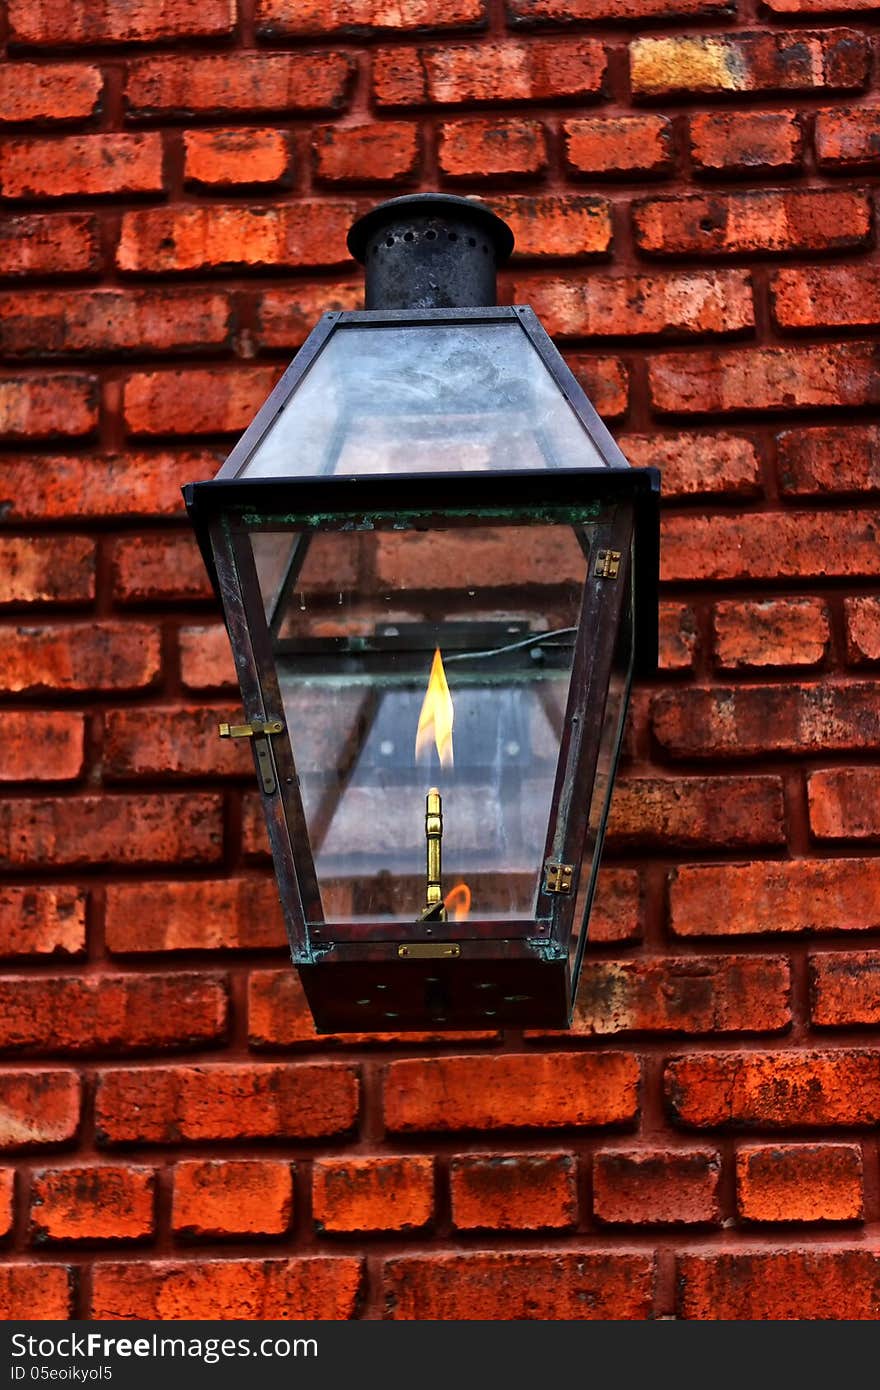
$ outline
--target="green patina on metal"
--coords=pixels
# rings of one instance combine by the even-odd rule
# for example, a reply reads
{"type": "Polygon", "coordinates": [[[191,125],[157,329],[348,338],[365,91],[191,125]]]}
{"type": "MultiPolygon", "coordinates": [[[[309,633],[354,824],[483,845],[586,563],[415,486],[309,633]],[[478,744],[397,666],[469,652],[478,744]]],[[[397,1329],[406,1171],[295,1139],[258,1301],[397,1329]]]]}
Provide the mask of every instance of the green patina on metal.
{"type": "Polygon", "coordinates": [[[462,522],[575,525],[596,521],[606,503],[595,499],[589,502],[559,506],[533,506],[528,509],[504,505],[476,508],[434,507],[416,511],[389,510],[366,513],[345,508],[325,512],[243,511],[239,514],[241,525],[262,529],[274,526],[303,528],[315,530],[327,529],[359,531],[376,529],[377,524],[390,524],[394,530],[427,529],[426,522],[438,527],[445,521],[462,522]]]}

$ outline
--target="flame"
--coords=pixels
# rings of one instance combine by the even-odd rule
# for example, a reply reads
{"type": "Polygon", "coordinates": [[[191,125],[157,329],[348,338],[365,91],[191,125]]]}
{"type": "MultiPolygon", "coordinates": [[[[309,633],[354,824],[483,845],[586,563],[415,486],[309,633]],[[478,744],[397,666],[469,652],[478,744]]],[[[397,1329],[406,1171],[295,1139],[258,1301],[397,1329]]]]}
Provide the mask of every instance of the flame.
{"type": "Polygon", "coordinates": [[[453,705],[439,648],[435,652],[425,695],[419,717],[415,743],[415,756],[417,761],[430,746],[432,739],[436,746],[441,765],[445,767],[453,767],[453,741],[452,736],[454,716],[453,705]]]}
{"type": "Polygon", "coordinates": [[[472,897],[470,888],[466,883],[462,882],[455,885],[446,895],[444,899],[444,905],[449,913],[450,910],[454,921],[463,921],[468,917],[470,910],[472,897]]]}

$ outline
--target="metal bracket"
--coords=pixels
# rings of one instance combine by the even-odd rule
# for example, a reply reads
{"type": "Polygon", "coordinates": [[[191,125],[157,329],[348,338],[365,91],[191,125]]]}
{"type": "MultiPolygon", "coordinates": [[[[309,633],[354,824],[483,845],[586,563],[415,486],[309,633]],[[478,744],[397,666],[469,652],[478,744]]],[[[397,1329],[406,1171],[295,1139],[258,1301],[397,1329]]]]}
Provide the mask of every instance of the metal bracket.
{"type": "Polygon", "coordinates": [[[617,579],[619,572],[621,557],[621,552],[616,550],[600,550],[597,555],[593,576],[608,579],[617,579]]]}
{"type": "Polygon", "coordinates": [[[267,795],[274,794],[277,789],[277,780],[268,737],[282,732],[284,727],[283,720],[265,720],[255,719],[249,723],[234,725],[227,723],[219,723],[218,730],[220,738],[252,738],[258,773],[262,790],[267,795]]]}
{"type": "Polygon", "coordinates": [[[461,947],[456,943],[420,943],[402,944],[398,946],[398,958],[419,958],[423,959],[440,958],[458,958],[461,953],[461,947]]]}
{"type": "Polygon", "coordinates": [[[551,863],[546,865],[545,890],[550,893],[559,894],[564,894],[571,891],[573,881],[574,869],[573,864],[551,863]]]}

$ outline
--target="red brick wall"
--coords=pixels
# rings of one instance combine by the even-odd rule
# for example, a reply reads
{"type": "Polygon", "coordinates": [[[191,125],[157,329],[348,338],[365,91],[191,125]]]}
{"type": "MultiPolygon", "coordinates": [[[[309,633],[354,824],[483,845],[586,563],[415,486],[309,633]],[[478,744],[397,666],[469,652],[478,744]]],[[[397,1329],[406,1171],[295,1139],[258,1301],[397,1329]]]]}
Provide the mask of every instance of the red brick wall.
{"type": "Polygon", "coordinates": [[[880,284],[871,206],[880,163],[876,41],[880,7],[864,0],[540,0],[251,0],[9,0],[8,62],[0,74],[0,118],[8,124],[2,183],[14,211],[2,226],[2,566],[2,938],[0,1114],[4,1316],[786,1317],[880,1315],[880,1052],[880,679],[880,431],[870,408],[880,400],[880,284]],[[358,304],[360,277],[343,244],[354,213],[394,191],[439,187],[483,195],[513,224],[521,251],[502,281],[503,298],[534,304],[634,461],[665,468],[661,674],[638,690],[584,985],[572,1035],[316,1039],[286,955],[247,754],[216,740],[216,722],[236,709],[230,659],[180,504],[179,484],[211,473],[323,308],[358,304]]]}

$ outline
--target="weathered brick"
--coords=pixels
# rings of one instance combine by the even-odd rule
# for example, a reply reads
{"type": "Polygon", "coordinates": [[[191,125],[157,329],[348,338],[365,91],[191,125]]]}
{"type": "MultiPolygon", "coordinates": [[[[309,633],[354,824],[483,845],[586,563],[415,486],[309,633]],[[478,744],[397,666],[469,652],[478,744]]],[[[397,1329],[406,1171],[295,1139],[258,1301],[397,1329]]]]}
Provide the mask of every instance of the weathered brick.
{"type": "Polygon", "coordinates": [[[880,267],[870,265],[813,267],[777,271],[770,279],[771,305],[775,321],[782,330],[810,330],[840,327],[869,327],[880,323],[880,267]]]}
{"type": "Polygon", "coordinates": [[[329,125],[315,127],[313,132],[312,146],[316,176],[327,183],[378,183],[405,180],[415,174],[420,154],[419,126],[410,122],[372,122],[353,126],[329,125]]]}
{"type": "Polygon", "coordinates": [[[242,185],[271,184],[285,181],[290,171],[291,153],[289,138],[279,130],[269,127],[260,129],[222,129],[186,131],[184,135],[184,176],[186,182],[210,187],[242,185]]]}
{"type": "Polygon", "coordinates": [[[86,918],[87,896],[85,892],[74,887],[39,886],[27,887],[8,886],[0,890],[0,957],[82,956],[86,943],[86,918]]]}
{"type": "Polygon", "coordinates": [[[639,777],[615,782],[608,830],[609,842],[613,847],[678,845],[687,848],[785,842],[781,780],[776,777],[639,777]]]}
{"type": "Polygon", "coordinates": [[[48,625],[6,628],[0,660],[0,688],[9,692],[143,689],[154,683],[159,673],[160,661],[159,631],[153,626],[107,622],[48,625]]]}
{"type": "Polygon", "coordinates": [[[48,439],[59,436],[84,437],[94,433],[98,420],[97,382],[94,377],[80,373],[54,373],[40,377],[17,376],[0,379],[0,429],[7,440],[48,439]]]}
{"type": "Polygon", "coordinates": [[[123,454],[91,455],[8,455],[0,460],[0,514],[4,522],[76,520],[83,518],[136,518],[180,515],[183,511],[181,484],[212,476],[223,459],[219,452],[141,453],[134,451],[123,454]]]}
{"type": "Polygon", "coordinates": [[[815,861],[799,860],[728,865],[685,866],[673,871],[670,878],[670,925],[673,935],[687,937],[877,930],[880,925],[880,861],[853,858],[815,861]]]}
{"type": "Polygon", "coordinates": [[[732,0],[506,0],[509,22],[518,27],[529,27],[545,24],[578,24],[586,22],[606,20],[618,24],[635,20],[696,16],[715,16],[724,17],[734,14],[732,0]]]}
{"type": "Polygon", "coordinates": [[[577,1223],[577,1163],[572,1153],[485,1153],[454,1157],[450,1163],[449,1173],[453,1227],[457,1230],[569,1230],[577,1223]]]}
{"type": "Polygon", "coordinates": [[[81,1080],[73,1070],[39,1070],[35,1071],[7,1070],[0,1073],[0,1149],[9,1150],[65,1144],[74,1139],[79,1127],[81,1099],[81,1080]]]}
{"type": "Polygon", "coordinates": [[[596,1219],[603,1224],[668,1225],[719,1224],[721,1217],[718,1191],[721,1172],[721,1160],[718,1151],[703,1149],[668,1150],[650,1148],[623,1150],[600,1150],[593,1158],[593,1209],[596,1219]]]}
{"type": "Polygon", "coordinates": [[[339,111],[346,105],[355,67],[351,54],[330,51],[319,53],[240,53],[225,55],[162,55],[130,62],[124,95],[128,112],[135,117],[152,117],[160,115],[216,115],[228,120],[231,115],[270,112],[287,113],[339,111]]]}
{"type": "Polygon", "coordinates": [[[629,373],[626,363],[617,356],[599,356],[569,353],[565,356],[567,363],[601,417],[607,420],[619,418],[627,413],[629,402],[629,373]]]}
{"type": "Polygon", "coordinates": [[[653,404],[660,413],[720,413],[740,411],[821,409],[845,406],[868,406],[880,403],[880,352],[874,342],[838,343],[832,346],[743,348],[725,352],[670,353],[653,359],[649,365],[649,383],[653,404]]]}
{"type": "Polygon", "coordinates": [[[575,175],[604,176],[629,178],[634,174],[657,175],[671,172],[674,164],[674,154],[672,140],[673,126],[669,118],[653,115],[582,117],[564,121],[562,127],[564,155],[568,170],[575,175]]]}
{"type": "Polygon", "coordinates": [[[653,732],[668,757],[745,757],[777,752],[845,751],[874,748],[876,744],[878,687],[872,684],[842,685],[829,682],[818,685],[785,685],[682,690],[657,694],[652,703],[653,732]]]}
{"type": "Polygon", "coordinates": [[[34,1244],[63,1240],[136,1240],[151,1236],[155,1227],[156,1174],[153,1168],[137,1166],[91,1165],[39,1170],[33,1174],[31,1193],[31,1239],[34,1244]]]}
{"type": "Polygon", "coordinates": [[[636,1113],[639,1076],[639,1060],[623,1053],[531,1053],[476,1057],[442,1057],[426,1061],[413,1059],[393,1062],[385,1070],[384,1099],[387,1128],[394,1132],[604,1125],[631,1121],[636,1113]]]}
{"type": "Polygon", "coordinates": [[[699,645],[699,641],[696,612],[690,606],[662,600],[659,606],[659,667],[660,671],[679,672],[693,668],[699,645]]]}
{"type": "Polygon", "coordinates": [[[237,685],[237,675],[226,629],[221,623],[210,626],[189,626],[179,630],[179,639],[181,681],[187,690],[216,690],[237,685]]]}
{"type": "Polygon", "coordinates": [[[880,111],[875,106],[819,112],[816,117],[814,138],[819,168],[828,169],[876,168],[880,159],[880,111]]]}
{"type": "Polygon", "coordinates": [[[450,178],[483,179],[489,177],[537,174],[547,166],[547,132],[542,122],[499,117],[441,122],[438,132],[438,162],[441,172],[450,178]]]}
{"type": "Polygon", "coordinates": [[[17,1263],[0,1265],[0,1317],[6,1320],[46,1321],[69,1319],[73,1314],[73,1269],[69,1266],[41,1263],[17,1263]]]}
{"type": "Polygon", "coordinates": [[[0,123],[51,123],[87,120],[99,111],[103,88],[103,76],[100,68],[90,64],[42,64],[7,61],[0,73],[0,123]]]}
{"type": "Polygon", "coordinates": [[[218,724],[221,719],[229,720],[236,712],[224,707],[163,707],[156,708],[119,709],[108,711],[105,722],[104,773],[106,779],[112,781],[143,777],[216,776],[253,776],[252,750],[237,740],[221,740],[218,736],[218,724]]]}
{"type": "Polygon", "coordinates": [[[820,770],[809,774],[807,784],[811,832],[819,839],[870,838],[880,837],[880,769],[868,767],[820,770]]]}
{"type": "Polygon", "coordinates": [[[641,900],[639,872],[629,869],[606,867],[600,868],[595,895],[591,911],[589,928],[590,940],[595,943],[625,942],[638,940],[641,935],[641,900]]]}
{"type": "Polygon", "coordinates": [[[116,599],[123,604],[205,600],[213,597],[213,589],[194,536],[182,532],[157,535],[140,535],[118,540],[112,547],[113,588],[116,599]]]}
{"type": "Polygon", "coordinates": [[[792,13],[797,14],[828,13],[840,10],[853,11],[876,10],[876,0],[766,0],[767,7],[770,11],[781,14],[792,13]]]}
{"type": "Polygon", "coordinates": [[[51,139],[22,138],[6,140],[0,172],[0,184],[6,197],[17,198],[153,193],[162,191],[162,136],[157,132],[145,133],[110,133],[58,136],[51,139]]]}
{"type": "Polygon", "coordinates": [[[810,1014],[813,1025],[819,1027],[875,1026],[880,1020],[880,951],[862,951],[846,953],[813,953],[809,959],[810,993],[810,1014]]]}
{"type": "Polygon", "coordinates": [[[877,552],[877,537],[880,530],[880,514],[868,512],[826,512],[757,513],[745,516],[686,517],[681,515],[663,520],[661,575],[670,581],[766,579],[871,575],[880,571],[880,556],[877,552]]]}
{"type": "Polygon", "coordinates": [[[605,46],[593,39],[559,41],[538,39],[527,43],[511,40],[473,45],[448,44],[441,47],[398,47],[376,52],[373,63],[373,95],[378,106],[413,106],[462,104],[476,102],[555,101],[566,98],[597,99],[602,96],[606,65],[605,46]]]}
{"type": "Polygon", "coordinates": [[[83,603],[95,597],[95,542],[85,537],[0,537],[0,605],[20,605],[50,603],[83,603]]]}
{"type": "Polygon", "coordinates": [[[605,198],[586,196],[555,196],[528,197],[514,196],[492,198],[492,209],[508,223],[515,237],[514,257],[531,257],[545,259],[556,257],[606,255],[610,249],[612,238],[611,207],[605,198]]]}
{"type": "Polygon", "coordinates": [[[703,34],[636,38],[630,45],[631,86],[635,97],[663,98],[676,94],[726,95],[758,91],[860,90],[867,83],[869,64],[869,52],[865,36],[856,30],[834,29],[815,32],[800,30],[788,33],[758,32],[735,34],[703,34]]]}
{"type": "Polygon", "coordinates": [[[229,345],[232,319],[229,297],[219,292],[97,289],[82,291],[34,291],[0,295],[0,345],[9,356],[49,358],[55,356],[184,351],[220,349],[229,345]]]}
{"type": "Polygon", "coordinates": [[[785,1128],[874,1125],[880,1115],[880,1056],[872,1050],[843,1049],[824,1051],[791,1051],[702,1054],[669,1060],[664,1079],[669,1114],[674,1122],[688,1127],[746,1127],[785,1128]]]}
{"type": "Polygon", "coordinates": [[[25,781],[50,782],[78,778],[83,771],[85,759],[85,716],[82,712],[64,711],[28,710],[24,711],[6,710],[3,715],[4,753],[0,768],[0,783],[25,781]]]}
{"type": "Polygon", "coordinates": [[[0,982],[0,1046],[8,1053],[44,1054],[182,1048],[221,1041],[225,1036],[227,1013],[227,983],[221,975],[177,974],[173,975],[5,976],[0,982]]]}
{"type": "Polygon", "coordinates": [[[123,398],[126,425],[131,434],[143,436],[153,435],[238,433],[246,428],[281,375],[281,368],[249,366],[232,368],[225,367],[134,373],[125,382],[123,398]]]}
{"type": "Polygon", "coordinates": [[[116,263],[124,271],[170,272],[217,271],[226,274],[233,268],[284,268],[351,264],[344,239],[357,211],[355,204],[327,201],[260,207],[225,205],[162,207],[124,213],[116,263]]]}
{"type": "Polygon", "coordinates": [[[0,1237],[7,1238],[12,1234],[15,1221],[15,1180],[16,1174],[14,1168],[0,1169],[0,1237]]]}
{"type": "Polygon", "coordinates": [[[229,1259],[122,1263],[98,1262],[93,1266],[90,1316],[95,1320],[140,1319],[168,1321],[184,1319],[289,1319],[291,1309],[297,1309],[297,1318],[341,1320],[358,1316],[363,1275],[362,1259],[349,1256],[307,1256],[291,1258],[229,1259]]]}
{"type": "Polygon", "coordinates": [[[818,598],[727,601],[715,604],[713,618],[716,663],[723,669],[743,670],[791,666],[816,666],[827,657],[830,639],[828,606],[818,598]]]}
{"type": "Polygon", "coordinates": [[[257,298],[257,339],[261,348],[295,348],[301,345],[324,312],[338,312],[363,308],[363,280],[328,283],[303,283],[290,288],[268,289],[257,298]]]}
{"type": "Polygon", "coordinates": [[[709,174],[758,174],[765,170],[771,173],[791,172],[801,167],[803,160],[803,133],[795,112],[760,111],[739,113],[723,112],[701,113],[691,117],[689,123],[690,156],[697,170],[709,174]]]}
{"type": "Polygon", "coordinates": [[[551,336],[565,338],[616,336],[636,337],[657,335],[672,338],[686,338],[697,335],[740,333],[754,326],[751,279],[747,270],[677,272],[661,275],[607,276],[593,273],[560,277],[532,276],[514,281],[513,290],[514,302],[530,304],[551,336]]]}
{"type": "Polygon", "coordinates": [[[49,215],[31,214],[11,216],[7,213],[0,224],[0,274],[12,277],[22,277],[46,274],[63,275],[95,273],[99,268],[101,259],[97,220],[92,214],[68,213],[49,215]]]}
{"type": "Polygon", "coordinates": [[[379,1156],[320,1158],[313,1163],[313,1217],[318,1232],[332,1234],[387,1231],[406,1233],[423,1230],[432,1219],[434,1204],[434,1183],[433,1160],[429,1155],[384,1155],[379,1156]]]}
{"type": "Polygon", "coordinates": [[[274,878],[229,878],[188,882],[115,883],[107,886],[105,937],[108,950],[115,954],[238,949],[252,950],[279,949],[286,944],[277,889],[274,878]]]}
{"type": "Polygon", "coordinates": [[[293,1184],[291,1163],[270,1159],[236,1160],[206,1160],[183,1160],[175,1165],[171,1226],[178,1235],[199,1239],[247,1235],[264,1236],[283,1235],[289,1228],[293,1211],[293,1184]]]}
{"type": "Polygon", "coordinates": [[[31,45],[69,45],[169,41],[185,38],[226,36],[232,33],[237,13],[233,0],[116,0],[109,6],[102,0],[78,0],[75,10],[68,14],[61,11],[49,0],[10,0],[9,10],[12,42],[31,45]]]}
{"type": "Polygon", "coordinates": [[[720,432],[708,434],[690,431],[668,435],[623,434],[617,438],[621,448],[633,466],[655,466],[661,469],[663,494],[671,497],[709,495],[753,496],[761,491],[761,464],[755,445],[749,438],[720,432]]]}
{"type": "Polygon", "coordinates": [[[206,863],[219,860],[222,848],[221,798],[207,794],[139,794],[135,795],[89,796],[17,799],[0,804],[0,830],[5,847],[0,853],[0,865],[7,867],[44,866],[48,861],[56,865],[183,863],[206,863]]]}
{"type": "Polygon", "coordinates": [[[685,1254],[678,1256],[678,1317],[691,1319],[756,1320],[876,1320],[880,1311],[880,1257],[869,1249],[820,1247],[709,1254],[685,1254]]]}
{"type": "Polygon", "coordinates": [[[347,37],[389,31],[404,33],[415,30],[436,30],[449,28],[480,29],[487,24],[487,0],[451,0],[439,10],[432,0],[407,0],[390,8],[380,0],[324,0],[257,0],[257,32],[262,37],[273,39],[280,37],[322,36],[339,32],[347,37]]]}
{"type": "Polygon", "coordinates": [[[847,658],[850,663],[860,665],[880,660],[880,599],[873,596],[847,598],[843,599],[846,628],[847,658]]]}
{"type": "Polygon", "coordinates": [[[863,189],[809,189],[732,191],[637,200],[633,203],[634,236],[639,250],[650,255],[740,255],[857,249],[868,245],[871,235],[871,204],[863,189]]]}
{"type": "Polygon", "coordinates": [[[859,1145],[841,1144],[815,1145],[751,1145],[740,1148],[736,1156],[737,1209],[741,1219],[750,1222],[813,1222],[858,1220],[863,1216],[862,1155],[859,1145]]]}
{"type": "Polygon", "coordinates": [[[278,1137],[303,1139],[343,1134],[352,1127],[357,1117],[359,1081],[357,1068],[340,1064],[218,1064],[207,1066],[154,1067],[106,1070],[101,1074],[96,1095],[96,1121],[102,1145],[133,1142],[166,1144],[192,1141],[278,1137]]]}
{"type": "Polygon", "coordinates": [[[777,436],[777,444],[780,484],[783,492],[810,495],[840,492],[880,491],[880,427],[872,425],[852,426],[828,426],[784,431],[777,436]]]}
{"type": "Polygon", "coordinates": [[[413,531],[378,537],[374,554],[378,582],[393,589],[420,588],[444,589],[451,583],[475,582],[478,578],[482,588],[505,587],[510,584],[549,584],[568,581],[581,582],[583,574],[583,555],[572,531],[559,536],[554,551],[548,551],[544,536],[538,529],[527,538],[521,529],[518,533],[515,554],[501,528],[461,534],[452,537],[443,531],[429,534],[413,531]]]}
{"type": "Polygon", "coordinates": [[[401,1256],[385,1260],[386,1316],[397,1319],[490,1320],[526,1319],[621,1320],[644,1319],[651,1316],[654,1269],[653,1255],[571,1249],[563,1251],[477,1251],[401,1256]]]}

